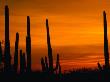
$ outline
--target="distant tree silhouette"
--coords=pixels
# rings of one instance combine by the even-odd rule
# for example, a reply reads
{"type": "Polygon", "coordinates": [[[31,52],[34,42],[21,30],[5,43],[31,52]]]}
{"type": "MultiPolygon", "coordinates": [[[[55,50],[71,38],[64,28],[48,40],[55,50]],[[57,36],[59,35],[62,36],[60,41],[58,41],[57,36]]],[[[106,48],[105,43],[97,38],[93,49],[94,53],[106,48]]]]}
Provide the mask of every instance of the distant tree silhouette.
{"type": "Polygon", "coordinates": [[[4,70],[6,71],[10,71],[11,65],[11,59],[10,50],[10,46],[9,33],[9,9],[7,5],[5,7],[5,43],[4,56],[5,60],[4,58],[4,70]]]}
{"type": "Polygon", "coordinates": [[[104,52],[105,64],[105,69],[108,69],[109,67],[109,57],[108,44],[107,31],[107,25],[106,12],[104,10],[103,14],[104,18],[104,52]]]}
{"type": "Polygon", "coordinates": [[[18,65],[18,51],[19,39],[19,33],[17,31],[16,36],[15,47],[14,60],[14,69],[17,73],[18,65]]]}
{"type": "Polygon", "coordinates": [[[30,18],[31,17],[27,16],[27,30],[26,43],[26,48],[27,60],[27,72],[30,72],[31,70],[31,42],[30,29],[30,18]]]}

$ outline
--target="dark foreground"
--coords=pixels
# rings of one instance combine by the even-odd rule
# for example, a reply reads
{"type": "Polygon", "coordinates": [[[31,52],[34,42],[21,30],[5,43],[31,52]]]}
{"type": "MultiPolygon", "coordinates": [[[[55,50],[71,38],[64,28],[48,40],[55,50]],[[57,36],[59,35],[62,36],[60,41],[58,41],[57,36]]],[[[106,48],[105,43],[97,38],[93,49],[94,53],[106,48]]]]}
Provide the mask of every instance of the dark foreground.
{"type": "Polygon", "coordinates": [[[8,82],[6,81],[11,82],[66,82],[64,81],[69,82],[92,82],[101,81],[110,82],[110,70],[106,71],[102,70],[104,71],[95,70],[93,70],[81,69],[83,70],[71,71],[67,73],[61,74],[52,74],[54,75],[40,72],[33,72],[29,73],[15,74],[14,72],[6,73],[2,72],[4,73],[0,73],[0,82],[8,82]]]}

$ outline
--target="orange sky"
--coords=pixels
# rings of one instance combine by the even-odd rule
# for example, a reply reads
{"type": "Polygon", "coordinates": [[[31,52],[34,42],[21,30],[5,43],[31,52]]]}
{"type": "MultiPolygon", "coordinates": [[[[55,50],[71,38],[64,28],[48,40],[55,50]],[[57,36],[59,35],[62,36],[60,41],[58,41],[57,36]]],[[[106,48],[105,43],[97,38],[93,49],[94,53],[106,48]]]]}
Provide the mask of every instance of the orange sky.
{"type": "Polygon", "coordinates": [[[46,36],[45,19],[48,18],[49,20],[50,31],[51,37],[51,42],[53,49],[54,57],[55,59],[56,54],[59,53],[61,57],[62,68],[68,69],[72,68],[83,67],[89,67],[96,66],[97,61],[103,62],[103,18],[102,11],[106,9],[108,21],[108,34],[110,38],[109,26],[110,27],[109,19],[110,21],[110,1],[108,0],[30,0],[8,0],[5,4],[5,0],[1,0],[0,3],[0,40],[4,40],[4,5],[7,4],[9,5],[10,13],[10,37],[12,49],[13,52],[13,48],[15,39],[15,33],[19,31],[20,37],[20,47],[18,48],[23,48],[25,52],[25,46],[26,26],[26,16],[30,15],[31,19],[31,31],[32,45],[32,49],[33,67],[39,68],[40,58],[45,55],[47,55],[46,42],[46,36]],[[44,50],[44,52],[41,51],[44,50]]]}

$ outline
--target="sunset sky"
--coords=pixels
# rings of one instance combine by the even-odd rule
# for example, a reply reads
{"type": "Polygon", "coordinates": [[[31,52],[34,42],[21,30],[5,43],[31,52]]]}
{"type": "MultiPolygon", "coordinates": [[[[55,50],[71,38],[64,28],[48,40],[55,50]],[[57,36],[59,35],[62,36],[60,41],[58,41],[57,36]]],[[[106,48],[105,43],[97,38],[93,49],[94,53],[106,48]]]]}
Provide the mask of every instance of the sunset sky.
{"type": "MultiPolygon", "coordinates": [[[[54,59],[56,58],[56,54],[59,53],[60,55],[60,59],[61,65],[64,71],[65,70],[75,68],[89,67],[93,67],[97,66],[97,62],[99,61],[99,62],[103,63],[103,14],[103,10],[106,10],[108,20],[108,34],[110,38],[110,30],[109,32],[110,26],[110,0],[0,0],[0,40],[4,40],[4,4],[8,4],[10,11],[10,36],[12,55],[13,53],[14,48],[15,36],[16,32],[19,32],[20,36],[20,44],[19,49],[23,48],[25,53],[26,25],[26,16],[30,16],[31,18],[31,29],[32,49],[32,57],[33,69],[40,69],[40,58],[46,56],[47,54],[46,34],[45,19],[48,18],[49,20],[50,34],[52,47],[53,49],[54,59]]],[[[109,38],[109,42],[110,44],[110,40],[109,38]]]]}

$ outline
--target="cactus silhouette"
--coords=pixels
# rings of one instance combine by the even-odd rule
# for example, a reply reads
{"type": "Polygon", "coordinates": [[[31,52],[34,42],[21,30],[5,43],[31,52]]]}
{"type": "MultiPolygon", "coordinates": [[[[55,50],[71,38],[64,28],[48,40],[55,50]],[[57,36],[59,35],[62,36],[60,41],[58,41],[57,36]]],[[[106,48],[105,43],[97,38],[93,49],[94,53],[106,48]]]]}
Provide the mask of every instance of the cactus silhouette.
{"type": "Polygon", "coordinates": [[[107,25],[106,12],[104,10],[103,14],[104,18],[104,52],[105,64],[105,69],[108,69],[109,67],[109,57],[108,44],[107,31],[107,25]]]}
{"type": "Polygon", "coordinates": [[[20,51],[20,73],[23,73],[23,59],[22,54],[23,54],[21,49],[20,51]]]}
{"type": "Polygon", "coordinates": [[[59,75],[61,72],[61,68],[59,60],[59,54],[57,54],[56,65],[55,69],[53,69],[57,71],[56,72],[58,71],[59,75]]]}
{"type": "Polygon", "coordinates": [[[43,73],[44,72],[46,71],[45,63],[43,58],[41,58],[41,64],[43,73]]]}
{"type": "Polygon", "coordinates": [[[99,62],[97,64],[98,66],[98,68],[101,72],[102,68],[99,62]]]}
{"type": "Polygon", "coordinates": [[[30,30],[30,18],[31,17],[27,16],[27,30],[26,43],[26,48],[27,60],[27,70],[28,72],[31,71],[31,43],[30,30]]]}
{"type": "Polygon", "coordinates": [[[48,52],[49,65],[49,70],[52,74],[53,70],[53,61],[52,50],[50,40],[49,27],[48,23],[48,19],[46,19],[46,26],[47,36],[47,40],[48,52]]]}
{"type": "Polygon", "coordinates": [[[55,69],[53,70],[57,70],[59,66],[59,54],[57,54],[56,65],[55,69]]]}
{"type": "Polygon", "coordinates": [[[20,50],[20,72],[21,74],[25,72],[26,66],[25,53],[22,53],[22,50],[20,50]]]}
{"type": "Polygon", "coordinates": [[[46,71],[49,71],[48,68],[49,70],[47,58],[45,55],[45,63],[46,71]]]}
{"type": "Polygon", "coordinates": [[[16,36],[15,47],[14,60],[14,69],[17,73],[18,65],[18,51],[19,39],[19,33],[17,31],[16,36]]]}
{"type": "Polygon", "coordinates": [[[25,54],[24,52],[22,56],[23,58],[23,66],[25,72],[26,70],[26,59],[25,54]]]}
{"type": "Polygon", "coordinates": [[[58,68],[59,64],[59,54],[57,54],[57,58],[56,61],[57,59],[56,64],[56,68],[58,68]]]}
{"type": "Polygon", "coordinates": [[[9,33],[9,9],[7,5],[5,7],[5,43],[4,56],[4,69],[5,71],[9,71],[11,67],[11,59],[10,50],[10,46],[9,33]]]}
{"type": "Polygon", "coordinates": [[[57,54],[56,67],[54,69],[53,65],[53,61],[52,50],[50,40],[49,27],[48,23],[48,19],[46,19],[46,24],[47,38],[47,42],[48,50],[48,54],[49,66],[48,63],[46,55],[45,58],[45,62],[43,58],[41,58],[41,63],[42,69],[43,71],[45,67],[45,70],[51,74],[53,74],[55,70],[56,72],[59,68],[59,72],[61,72],[61,67],[59,61],[59,54],[57,54]]]}

